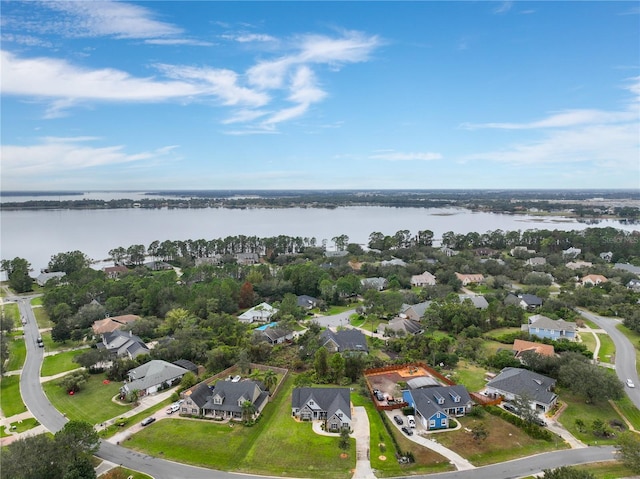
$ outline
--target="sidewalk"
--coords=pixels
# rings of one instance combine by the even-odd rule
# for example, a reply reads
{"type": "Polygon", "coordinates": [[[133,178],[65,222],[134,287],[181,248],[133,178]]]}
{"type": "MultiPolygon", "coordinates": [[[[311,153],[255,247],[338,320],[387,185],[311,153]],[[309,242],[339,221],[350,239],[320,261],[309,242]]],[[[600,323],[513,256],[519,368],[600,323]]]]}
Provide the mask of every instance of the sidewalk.
{"type": "MultiPolygon", "coordinates": [[[[6,446],[18,439],[30,436],[41,434],[47,432],[46,427],[39,425],[20,433],[12,433],[9,431],[5,431],[12,435],[0,438],[0,447],[6,446]]],[[[6,418],[0,418],[0,429],[5,430],[13,423],[27,419],[31,419],[35,417],[28,411],[6,418]]]]}

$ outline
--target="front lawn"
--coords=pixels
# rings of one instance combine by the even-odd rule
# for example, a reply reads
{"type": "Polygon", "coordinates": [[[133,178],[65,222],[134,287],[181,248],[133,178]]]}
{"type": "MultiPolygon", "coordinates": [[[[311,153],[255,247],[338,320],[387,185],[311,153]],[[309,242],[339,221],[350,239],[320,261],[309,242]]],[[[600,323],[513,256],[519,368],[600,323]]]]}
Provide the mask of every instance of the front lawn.
{"type": "Polygon", "coordinates": [[[35,316],[37,324],[39,329],[51,328],[55,324],[50,320],[46,311],[43,307],[38,308],[31,308],[35,316]]]}
{"type": "Polygon", "coordinates": [[[26,411],[27,409],[22,400],[19,385],[20,376],[5,376],[0,379],[0,407],[5,417],[9,417],[26,411]]]}
{"type": "Polygon", "coordinates": [[[43,296],[40,296],[33,298],[30,303],[31,303],[31,306],[42,306],[43,304],[43,296]]]}
{"type": "Polygon", "coordinates": [[[80,349],[63,352],[53,355],[47,356],[44,358],[41,370],[41,376],[43,377],[52,376],[64,372],[79,368],[80,367],[77,363],[73,362],[73,358],[86,351],[86,349],[80,349]]]}
{"type": "Polygon", "coordinates": [[[62,387],[58,385],[59,379],[54,380],[43,383],[44,391],[52,405],[71,420],[79,420],[94,424],[99,424],[111,418],[119,416],[130,410],[130,406],[124,406],[113,403],[112,398],[119,392],[120,382],[102,383],[105,378],[104,374],[90,375],[88,381],[79,392],[70,396],[62,387]]]}
{"type": "Polygon", "coordinates": [[[28,418],[20,421],[12,422],[10,425],[11,431],[15,433],[21,433],[37,426],[41,424],[34,418],[28,418]],[[12,428],[15,426],[15,429],[12,428]]]}
{"type": "Polygon", "coordinates": [[[555,450],[566,447],[560,439],[550,442],[531,438],[524,431],[504,420],[487,412],[481,418],[471,417],[456,418],[462,425],[461,429],[444,433],[436,434],[429,437],[456,452],[477,466],[503,462],[518,458],[555,450]],[[470,430],[479,424],[484,424],[489,436],[481,440],[475,440],[470,430]]]}
{"type": "Polygon", "coordinates": [[[574,395],[568,392],[562,391],[559,397],[561,401],[567,404],[567,406],[558,419],[558,420],[568,431],[578,439],[588,445],[613,445],[616,441],[614,437],[609,438],[597,437],[593,434],[592,429],[593,422],[597,420],[601,421],[611,429],[610,423],[614,420],[622,422],[621,418],[608,401],[603,400],[596,403],[586,404],[583,398],[574,395]],[[581,431],[576,424],[576,420],[582,421],[585,427],[581,431]]]}
{"type": "Polygon", "coordinates": [[[266,406],[260,419],[253,427],[202,420],[168,419],[156,422],[133,436],[124,445],[141,452],[175,461],[230,471],[262,474],[274,476],[317,477],[336,479],[346,479],[352,476],[351,470],[355,467],[355,448],[353,441],[347,458],[341,458],[337,437],[320,436],[312,432],[311,423],[298,423],[291,418],[291,393],[293,386],[293,378],[289,377],[274,401],[266,406]]]}
{"type": "Polygon", "coordinates": [[[12,339],[9,343],[9,359],[6,367],[6,371],[10,371],[19,370],[23,367],[26,357],[26,347],[24,337],[12,333],[10,337],[12,339]]]}
{"type": "Polygon", "coordinates": [[[4,303],[2,307],[5,315],[5,319],[10,319],[13,323],[13,328],[19,325],[20,314],[18,306],[16,303],[4,303]]]}
{"type": "Polygon", "coordinates": [[[608,334],[598,334],[600,341],[600,349],[598,353],[601,361],[611,363],[613,362],[612,359],[615,352],[615,346],[612,340],[608,334]]]}

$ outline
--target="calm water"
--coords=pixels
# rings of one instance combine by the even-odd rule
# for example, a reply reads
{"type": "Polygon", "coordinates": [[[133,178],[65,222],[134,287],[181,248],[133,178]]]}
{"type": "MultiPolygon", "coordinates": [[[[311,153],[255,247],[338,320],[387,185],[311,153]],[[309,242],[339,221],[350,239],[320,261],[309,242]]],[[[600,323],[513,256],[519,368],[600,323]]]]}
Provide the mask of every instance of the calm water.
{"type": "Polygon", "coordinates": [[[435,209],[368,207],[345,207],[331,210],[298,208],[280,209],[141,209],[30,211],[5,211],[1,215],[0,254],[1,259],[26,258],[37,273],[47,265],[52,255],[62,252],[80,250],[96,261],[108,258],[108,251],[119,246],[127,247],[133,244],[149,245],[154,240],[212,239],[234,235],[266,237],[284,235],[316,238],[319,245],[325,238],[329,249],[333,247],[331,238],[343,234],[349,235],[350,242],[366,244],[370,233],[377,231],[391,235],[397,231],[407,229],[414,234],[420,230],[431,229],[437,238],[447,231],[464,234],[473,231],[481,233],[491,230],[559,229],[564,230],[578,230],[594,226],[611,226],[630,231],[639,227],[630,225],[621,225],[616,221],[603,221],[596,225],[588,225],[565,218],[545,218],[474,212],[462,209],[435,209]]]}

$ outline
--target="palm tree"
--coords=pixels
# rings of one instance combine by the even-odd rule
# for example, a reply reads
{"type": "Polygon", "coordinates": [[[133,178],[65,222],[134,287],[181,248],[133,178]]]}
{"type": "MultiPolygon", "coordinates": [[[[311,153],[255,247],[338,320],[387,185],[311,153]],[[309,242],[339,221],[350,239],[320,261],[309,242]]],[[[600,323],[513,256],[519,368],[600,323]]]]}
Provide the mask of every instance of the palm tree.
{"type": "Polygon", "coordinates": [[[265,386],[269,391],[271,395],[272,392],[272,388],[276,385],[277,381],[277,374],[272,370],[270,369],[266,371],[264,375],[263,380],[265,386]]]}
{"type": "Polygon", "coordinates": [[[250,401],[244,401],[242,404],[242,414],[243,420],[245,423],[250,421],[252,418],[256,410],[254,404],[250,401]]]}

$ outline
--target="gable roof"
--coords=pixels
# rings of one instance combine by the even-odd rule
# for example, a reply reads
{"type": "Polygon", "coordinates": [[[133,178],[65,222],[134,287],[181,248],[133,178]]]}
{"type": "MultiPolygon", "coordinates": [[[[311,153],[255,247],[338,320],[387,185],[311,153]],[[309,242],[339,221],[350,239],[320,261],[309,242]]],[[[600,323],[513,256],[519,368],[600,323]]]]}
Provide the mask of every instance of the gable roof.
{"type": "Polygon", "coordinates": [[[292,407],[298,409],[302,408],[312,399],[320,409],[327,412],[327,417],[330,418],[338,410],[340,410],[351,420],[350,397],[350,390],[347,388],[320,388],[302,387],[293,389],[292,396],[292,407]]]}
{"type": "Polygon", "coordinates": [[[426,311],[432,303],[432,301],[426,301],[412,305],[404,304],[402,305],[400,313],[401,315],[403,314],[407,316],[411,315],[415,315],[419,318],[423,317],[426,311]]]}
{"type": "Polygon", "coordinates": [[[556,395],[549,390],[556,385],[556,380],[521,368],[511,368],[509,367],[502,370],[500,374],[488,382],[487,386],[519,396],[525,396],[537,402],[548,404],[552,403],[556,395]]]}
{"type": "Polygon", "coordinates": [[[246,311],[237,317],[242,321],[247,321],[252,322],[258,318],[261,320],[266,320],[278,312],[278,309],[265,302],[263,302],[258,305],[246,311]]]}
{"type": "Polygon", "coordinates": [[[576,324],[574,323],[565,321],[561,319],[557,320],[553,320],[545,316],[538,314],[529,317],[529,326],[548,330],[561,331],[567,331],[576,332],[576,324]]]}
{"type": "Polygon", "coordinates": [[[548,356],[554,356],[555,354],[554,346],[535,342],[516,339],[513,344],[512,349],[516,354],[516,357],[519,358],[524,352],[528,351],[532,351],[541,355],[548,356]]]}
{"type": "Polygon", "coordinates": [[[206,383],[202,382],[190,391],[185,393],[198,407],[198,408],[202,408],[207,402],[211,395],[211,389],[206,383]]]}
{"type": "Polygon", "coordinates": [[[133,357],[151,352],[142,339],[130,332],[125,332],[118,330],[114,331],[105,333],[102,335],[103,339],[103,343],[108,351],[112,352],[116,352],[119,357],[126,353],[133,357]]]}
{"type": "Polygon", "coordinates": [[[460,303],[466,300],[470,300],[477,309],[486,309],[489,305],[485,297],[481,295],[476,295],[460,294],[458,295],[460,303]]]}
{"type": "Polygon", "coordinates": [[[339,352],[346,351],[360,351],[367,352],[368,350],[366,338],[361,331],[353,328],[345,329],[334,332],[329,329],[323,331],[320,337],[320,341],[322,346],[326,345],[328,342],[333,341],[337,346],[339,352]]]}
{"type": "Polygon", "coordinates": [[[260,331],[256,331],[256,335],[257,334],[261,336],[265,336],[270,342],[274,342],[281,338],[285,338],[293,333],[284,329],[278,328],[268,327],[260,331]]]}
{"type": "Polygon", "coordinates": [[[151,387],[173,379],[185,374],[188,370],[179,366],[170,363],[163,360],[152,360],[129,371],[128,375],[131,381],[125,385],[129,391],[134,390],[145,390],[151,387]]]}
{"type": "Polygon", "coordinates": [[[41,286],[43,286],[50,280],[56,278],[61,278],[65,276],[67,274],[64,272],[42,272],[36,279],[37,284],[41,286]]]}
{"type": "Polygon", "coordinates": [[[463,385],[454,385],[452,386],[437,386],[411,390],[410,393],[414,400],[416,410],[424,417],[429,418],[438,412],[444,412],[445,409],[465,407],[472,403],[469,393],[463,385]],[[458,398],[457,403],[454,398],[458,398]],[[440,399],[441,404],[437,403],[440,399]]]}
{"type": "Polygon", "coordinates": [[[183,359],[179,359],[175,361],[174,360],[173,364],[186,369],[196,374],[197,374],[198,370],[198,366],[194,363],[188,360],[183,359]]]}
{"type": "Polygon", "coordinates": [[[519,296],[519,300],[520,299],[525,302],[528,306],[539,306],[543,303],[542,299],[535,295],[531,294],[523,294],[519,296]]]}
{"type": "Polygon", "coordinates": [[[383,330],[402,331],[407,334],[417,334],[423,330],[421,323],[407,318],[395,317],[382,327],[383,330]]]}
{"type": "Polygon", "coordinates": [[[209,394],[208,400],[201,408],[206,409],[233,412],[237,413],[242,411],[242,407],[239,400],[248,401],[257,406],[261,405],[268,396],[268,394],[262,390],[257,382],[250,380],[245,380],[238,382],[219,380],[209,394]],[[221,396],[223,399],[222,404],[215,404],[213,400],[215,396],[221,396]]]}
{"type": "Polygon", "coordinates": [[[314,307],[317,303],[319,301],[315,298],[307,295],[301,295],[297,296],[297,305],[304,308],[310,308],[314,307]]]}
{"type": "Polygon", "coordinates": [[[95,321],[92,326],[94,333],[98,335],[114,331],[118,329],[127,324],[134,322],[140,318],[140,316],[130,314],[124,315],[104,318],[104,319],[95,321]]]}

